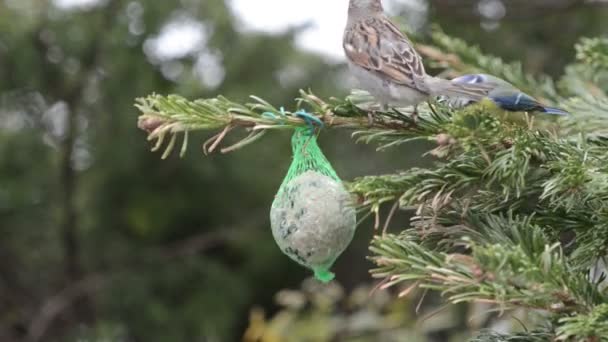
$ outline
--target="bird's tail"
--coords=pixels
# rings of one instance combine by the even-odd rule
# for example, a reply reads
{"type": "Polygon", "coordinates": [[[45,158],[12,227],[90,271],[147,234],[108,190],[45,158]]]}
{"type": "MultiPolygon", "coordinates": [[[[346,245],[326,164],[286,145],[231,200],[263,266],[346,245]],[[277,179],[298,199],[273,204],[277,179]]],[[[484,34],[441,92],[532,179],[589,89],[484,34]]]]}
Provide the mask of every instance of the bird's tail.
{"type": "Polygon", "coordinates": [[[451,98],[461,98],[463,97],[472,101],[477,102],[488,96],[489,92],[497,86],[495,84],[490,82],[486,83],[477,83],[473,84],[465,83],[457,83],[447,80],[435,77],[433,77],[428,79],[428,85],[432,96],[445,96],[451,98]]]}
{"type": "Polygon", "coordinates": [[[548,114],[557,115],[561,115],[563,116],[570,115],[570,113],[561,109],[552,107],[543,107],[543,109],[541,111],[548,114]]]}

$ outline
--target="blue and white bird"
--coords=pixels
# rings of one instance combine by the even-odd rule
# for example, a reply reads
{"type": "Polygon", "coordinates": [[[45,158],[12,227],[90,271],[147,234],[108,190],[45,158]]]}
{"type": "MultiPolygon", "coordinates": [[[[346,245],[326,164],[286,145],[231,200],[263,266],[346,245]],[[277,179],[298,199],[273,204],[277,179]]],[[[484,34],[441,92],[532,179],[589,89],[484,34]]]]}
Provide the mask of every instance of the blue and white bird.
{"type": "MultiPolygon", "coordinates": [[[[569,113],[561,109],[557,108],[544,106],[538,101],[529,95],[523,92],[508,82],[495,76],[484,74],[468,74],[452,79],[452,83],[463,84],[493,84],[494,88],[489,91],[487,97],[495,103],[500,108],[507,111],[518,112],[540,112],[555,115],[569,115],[569,113]]],[[[478,101],[465,98],[460,98],[456,99],[447,99],[452,106],[461,107],[478,101]]]]}

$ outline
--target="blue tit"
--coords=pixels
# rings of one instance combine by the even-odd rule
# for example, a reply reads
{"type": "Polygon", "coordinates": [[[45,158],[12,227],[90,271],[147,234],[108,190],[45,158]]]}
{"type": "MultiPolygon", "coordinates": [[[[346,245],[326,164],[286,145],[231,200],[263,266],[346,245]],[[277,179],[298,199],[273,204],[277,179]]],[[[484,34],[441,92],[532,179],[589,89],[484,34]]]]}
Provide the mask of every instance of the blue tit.
{"type": "MultiPolygon", "coordinates": [[[[462,84],[494,84],[494,88],[490,90],[487,97],[503,110],[515,112],[540,112],[555,115],[569,115],[569,113],[558,108],[548,107],[543,105],[538,101],[529,95],[523,92],[508,82],[497,77],[485,74],[469,74],[458,77],[452,80],[452,82],[462,84]]],[[[464,98],[460,98],[450,103],[457,106],[464,106],[478,101],[471,100],[464,98]]]]}

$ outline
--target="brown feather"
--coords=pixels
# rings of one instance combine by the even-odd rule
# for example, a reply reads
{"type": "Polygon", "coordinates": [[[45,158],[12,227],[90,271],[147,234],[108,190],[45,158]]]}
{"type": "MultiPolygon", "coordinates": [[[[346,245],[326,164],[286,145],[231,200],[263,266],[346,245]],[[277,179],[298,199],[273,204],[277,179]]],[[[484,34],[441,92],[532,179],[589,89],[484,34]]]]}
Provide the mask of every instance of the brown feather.
{"type": "Polygon", "coordinates": [[[407,86],[425,93],[430,92],[425,83],[426,73],[420,57],[413,48],[408,38],[393,24],[385,17],[380,18],[372,17],[359,22],[345,31],[344,44],[344,49],[347,57],[356,65],[377,74],[384,79],[395,84],[407,86]]]}

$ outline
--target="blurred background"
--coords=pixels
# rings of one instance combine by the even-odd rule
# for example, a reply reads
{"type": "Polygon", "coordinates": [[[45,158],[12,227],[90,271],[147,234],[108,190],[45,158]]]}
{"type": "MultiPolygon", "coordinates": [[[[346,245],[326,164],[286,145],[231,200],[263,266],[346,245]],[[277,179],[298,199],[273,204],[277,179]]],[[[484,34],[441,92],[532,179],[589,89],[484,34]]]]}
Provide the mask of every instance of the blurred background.
{"type": "MultiPolygon", "coordinates": [[[[462,341],[471,329],[485,326],[466,319],[469,308],[451,309],[448,316],[431,314],[441,305],[436,299],[425,300],[422,309],[432,317],[422,323],[414,310],[418,300],[398,300],[382,290],[369,294],[374,283],[368,274],[367,245],[373,233],[372,222],[363,222],[353,243],[334,268],[338,281],[326,287],[306,279],[311,274],[280,253],[270,234],[268,211],[290,161],[289,134],[272,133],[256,144],[228,155],[203,156],[199,144],[213,132],[191,135],[191,146],[185,158],[172,157],[162,162],[136,126],[135,98],[154,93],[175,93],[191,98],[222,95],[244,102],[251,93],[291,109],[299,88],[310,88],[320,97],[345,96],[354,85],[347,74],[340,46],[348,0],[0,0],[0,341],[239,341],[245,336],[246,341],[462,341]]],[[[432,23],[507,60],[521,60],[527,71],[558,76],[574,56],[573,45],[580,37],[607,34],[608,13],[603,0],[384,0],[388,11],[422,39],[432,23]]],[[[342,179],[406,169],[421,164],[419,146],[408,146],[377,154],[373,146],[355,145],[346,131],[323,133],[320,143],[342,179]]],[[[404,216],[393,225],[406,227],[404,216]]]]}

